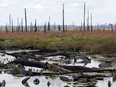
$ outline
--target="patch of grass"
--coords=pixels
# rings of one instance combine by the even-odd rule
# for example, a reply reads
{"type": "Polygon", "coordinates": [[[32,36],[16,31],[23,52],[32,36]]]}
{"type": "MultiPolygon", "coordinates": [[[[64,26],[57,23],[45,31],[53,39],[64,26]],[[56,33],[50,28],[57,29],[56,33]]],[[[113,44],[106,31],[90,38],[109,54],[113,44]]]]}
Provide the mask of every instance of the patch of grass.
{"type": "Polygon", "coordinates": [[[5,46],[9,46],[9,44],[11,45],[25,47],[33,46],[37,48],[41,48],[45,49],[43,48],[54,49],[64,49],[77,48],[81,48],[81,50],[82,50],[98,53],[116,53],[116,32],[106,31],[105,32],[101,31],[97,32],[97,31],[90,32],[86,32],[82,33],[84,32],[74,31],[68,31],[64,33],[63,33],[59,31],[55,31],[47,32],[47,34],[42,33],[44,32],[38,31],[40,32],[18,32],[10,33],[12,32],[6,33],[4,32],[0,32],[0,38],[6,39],[5,40],[5,41],[0,43],[0,44],[4,46],[5,43],[5,46]]]}

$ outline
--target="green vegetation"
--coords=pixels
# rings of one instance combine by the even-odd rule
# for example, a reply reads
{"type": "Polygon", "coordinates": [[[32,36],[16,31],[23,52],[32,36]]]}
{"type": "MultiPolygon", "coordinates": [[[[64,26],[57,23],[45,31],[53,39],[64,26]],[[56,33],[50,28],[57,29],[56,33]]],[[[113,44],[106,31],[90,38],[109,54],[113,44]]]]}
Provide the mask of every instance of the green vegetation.
{"type": "Polygon", "coordinates": [[[87,51],[93,53],[116,53],[116,34],[115,34],[116,32],[91,32],[93,33],[89,32],[81,33],[83,32],[78,32],[74,31],[76,32],[69,31],[64,33],[60,32],[56,31],[58,32],[50,32],[46,34],[44,34],[39,32],[33,33],[35,32],[29,33],[23,33],[19,32],[18,34],[18,32],[13,34],[7,34],[6,36],[2,37],[2,34],[1,37],[2,38],[6,39],[5,40],[0,42],[1,46],[5,46],[6,47],[10,45],[11,46],[27,47],[31,47],[31,46],[33,47],[45,49],[45,48],[50,49],[62,49],[67,50],[71,48],[78,48],[82,50],[80,51],[87,51]]]}

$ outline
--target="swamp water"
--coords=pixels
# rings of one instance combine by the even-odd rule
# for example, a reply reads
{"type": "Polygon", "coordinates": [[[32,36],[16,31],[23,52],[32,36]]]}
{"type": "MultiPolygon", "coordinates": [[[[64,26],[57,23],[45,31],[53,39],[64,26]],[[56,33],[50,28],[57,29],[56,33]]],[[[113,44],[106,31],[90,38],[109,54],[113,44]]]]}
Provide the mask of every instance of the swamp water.
{"type": "MultiPolygon", "coordinates": [[[[48,87],[47,84],[47,83],[49,80],[51,84],[50,87],[63,87],[67,85],[70,87],[78,87],[78,85],[71,84],[67,84],[66,82],[61,81],[59,77],[55,77],[43,76],[32,76],[28,81],[28,82],[30,86],[31,87],[48,87]],[[41,82],[37,85],[34,84],[33,81],[35,79],[38,78],[40,81],[41,82]]],[[[24,86],[23,86],[21,82],[26,76],[24,77],[16,77],[9,74],[2,73],[1,75],[0,73],[0,82],[3,80],[7,81],[6,82],[6,86],[4,87],[26,87],[24,86]]],[[[108,87],[108,81],[111,81],[111,85],[112,83],[111,87],[116,87],[116,82],[115,80],[114,82],[112,77],[104,77],[103,80],[98,80],[98,81],[96,85],[96,87],[108,87]]],[[[4,56],[0,55],[0,61],[3,62],[7,63],[7,61],[11,61],[15,59],[14,57],[7,55],[4,56]]],[[[86,65],[88,67],[99,67],[97,66],[101,63],[93,59],[90,61],[92,62],[86,65]]],[[[79,65],[77,64],[76,64],[74,65],[79,65]]]]}

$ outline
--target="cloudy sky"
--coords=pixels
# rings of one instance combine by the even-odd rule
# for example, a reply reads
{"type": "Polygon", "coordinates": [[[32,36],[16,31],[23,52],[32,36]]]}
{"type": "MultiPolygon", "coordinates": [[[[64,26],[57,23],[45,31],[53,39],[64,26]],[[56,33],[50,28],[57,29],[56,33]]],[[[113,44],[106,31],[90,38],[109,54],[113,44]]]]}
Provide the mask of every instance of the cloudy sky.
{"type": "Polygon", "coordinates": [[[32,22],[30,21],[34,22],[35,19],[37,19],[38,24],[42,24],[46,21],[48,21],[50,15],[51,17],[51,24],[55,22],[57,23],[55,24],[62,24],[62,5],[64,2],[65,6],[65,24],[72,24],[74,21],[75,25],[79,25],[83,19],[83,5],[84,1],[86,2],[86,8],[89,9],[90,13],[91,11],[93,15],[93,24],[102,23],[102,24],[107,23],[116,23],[116,0],[5,0],[0,0],[0,25],[5,25],[7,21],[8,23],[8,17],[10,13],[16,24],[17,17],[20,18],[24,18],[24,8],[27,8],[28,23],[32,22]]]}

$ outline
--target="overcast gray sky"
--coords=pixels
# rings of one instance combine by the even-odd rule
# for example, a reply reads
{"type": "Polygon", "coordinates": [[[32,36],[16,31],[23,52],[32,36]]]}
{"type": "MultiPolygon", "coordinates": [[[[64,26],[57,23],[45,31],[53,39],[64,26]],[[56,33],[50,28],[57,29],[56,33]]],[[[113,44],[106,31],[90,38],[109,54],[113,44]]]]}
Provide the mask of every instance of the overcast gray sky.
{"type": "Polygon", "coordinates": [[[49,19],[49,16],[51,16],[51,23],[56,22],[56,24],[62,24],[62,5],[64,2],[65,6],[65,24],[72,24],[74,20],[74,22],[77,26],[78,25],[80,24],[82,19],[83,19],[83,5],[84,1],[86,2],[86,6],[93,14],[93,24],[102,23],[102,24],[107,23],[116,23],[116,0],[0,0],[0,25],[5,24],[8,22],[8,15],[11,14],[16,24],[17,17],[20,18],[24,18],[24,8],[28,8],[27,9],[28,22],[32,21],[33,23],[35,18],[36,18],[39,24],[43,23],[49,19]]]}

